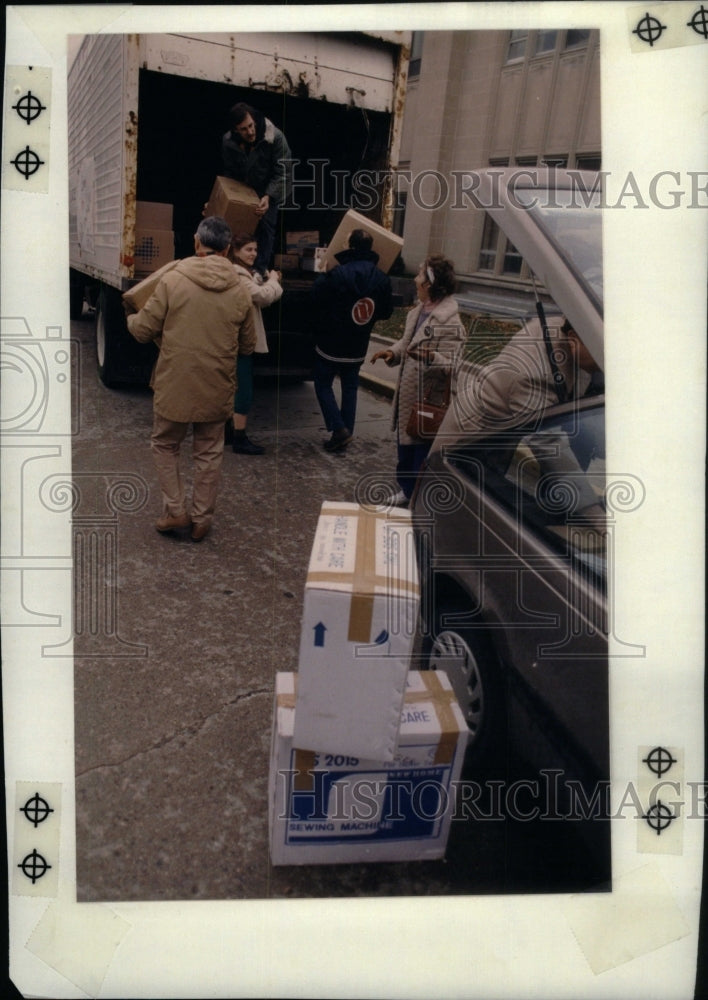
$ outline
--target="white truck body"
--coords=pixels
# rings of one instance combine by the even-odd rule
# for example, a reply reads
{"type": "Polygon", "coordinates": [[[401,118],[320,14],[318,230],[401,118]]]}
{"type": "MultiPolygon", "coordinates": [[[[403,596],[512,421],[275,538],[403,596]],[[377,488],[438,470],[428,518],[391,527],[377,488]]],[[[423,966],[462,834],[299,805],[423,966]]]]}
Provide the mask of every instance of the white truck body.
{"type": "Polygon", "coordinates": [[[137,200],[173,204],[176,258],[191,254],[190,241],[221,165],[221,137],[228,127],[227,110],[239,100],[252,104],[283,129],[304,177],[337,174],[337,202],[314,218],[307,204],[330,205],[332,198],[302,187],[302,205],[284,221],[286,229],[321,231],[325,243],[348,206],[341,202],[341,177],[366,167],[379,175],[379,190],[370,217],[390,228],[392,220],[391,179],[397,166],[409,52],[409,33],[292,33],[198,34],[100,34],[85,37],[68,74],[70,253],[73,316],[79,286],[82,300],[87,282],[104,294],[104,323],[98,335],[110,338],[117,311],[114,303],[107,308],[106,289],[125,291],[133,281],[137,200]],[[320,167],[306,166],[313,159],[320,167]]]}
{"type": "Polygon", "coordinates": [[[401,55],[407,35],[401,31],[393,44],[384,46],[362,32],[354,43],[349,35],[312,34],[87,35],[69,72],[70,266],[121,289],[133,275],[132,264],[138,158],[140,69],[253,89],[253,104],[258,101],[258,91],[286,92],[293,87],[307,93],[306,99],[388,113],[392,117],[388,167],[393,170],[397,164],[405,70],[401,55]]]}

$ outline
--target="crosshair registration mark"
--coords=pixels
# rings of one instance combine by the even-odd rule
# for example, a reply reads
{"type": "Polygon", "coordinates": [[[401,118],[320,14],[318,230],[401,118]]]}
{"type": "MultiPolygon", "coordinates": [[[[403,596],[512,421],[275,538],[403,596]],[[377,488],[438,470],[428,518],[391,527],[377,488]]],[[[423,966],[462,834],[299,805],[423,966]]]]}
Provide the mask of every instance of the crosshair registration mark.
{"type": "Polygon", "coordinates": [[[700,8],[695,12],[691,20],[686,25],[690,27],[698,34],[708,40],[708,10],[701,4],[700,8]]]}
{"type": "Polygon", "coordinates": [[[650,771],[660,777],[669,770],[676,761],[668,750],[663,747],[659,746],[651,750],[650,752],[642,761],[647,764],[650,771]]]}
{"type": "Polygon", "coordinates": [[[653,47],[654,42],[659,40],[664,30],[668,27],[662,24],[658,19],[652,16],[647,12],[643,18],[638,22],[637,26],[632,33],[636,34],[642,41],[647,42],[653,47]]]}
{"type": "Polygon", "coordinates": [[[669,807],[668,807],[659,799],[647,812],[643,817],[651,828],[660,836],[663,830],[667,829],[676,817],[669,807]]]}
{"type": "Polygon", "coordinates": [[[49,815],[54,811],[43,797],[37,793],[30,798],[20,810],[25,816],[28,821],[32,822],[36,830],[38,825],[46,820],[49,815]]]}
{"type": "Polygon", "coordinates": [[[35,173],[44,162],[32,149],[27,145],[14,159],[10,161],[21,174],[27,179],[35,173]]]}
{"type": "Polygon", "coordinates": [[[31,122],[38,118],[42,111],[47,109],[37,97],[29,91],[25,95],[18,100],[16,104],[12,106],[20,118],[25,121],[28,126],[31,122]]]}
{"type": "Polygon", "coordinates": [[[48,864],[44,857],[35,850],[28,854],[18,866],[23,872],[26,877],[30,879],[33,885],[46,874],[46,873],[52,866],[48,864]]]}

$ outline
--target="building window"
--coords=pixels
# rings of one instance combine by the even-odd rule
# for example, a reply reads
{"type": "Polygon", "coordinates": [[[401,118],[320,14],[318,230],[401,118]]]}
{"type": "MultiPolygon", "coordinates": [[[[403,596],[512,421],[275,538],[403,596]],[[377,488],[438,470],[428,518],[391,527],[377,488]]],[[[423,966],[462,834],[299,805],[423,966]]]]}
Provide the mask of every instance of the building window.
{"type": "Polygon", "coordinates": [[[592,171],[599,171],[601,168],[601,156],[598,154],[585,154],[576,156],[576,168],[578,169],[592,171]]]}
{"type": "Polygon", "coordinates": [[[558,30],[543,30],[537,32],[535,46],[535,54],[541,54],[550,52],[554,50],[556,46],[558,30]]]}
{"type": "Polygon", "coordinates": [[[409,78],[418,77],[420,74],[422,59],[424,32],[413,32],[411,42],[411,51],[409,67],[409,78]]]}
{"type": "Polygon", "coordinates": [[[550,154],[542,157],[542,165],[550,167],[564,168],[567,167],[568,161],[568,156],[565,154],[550,154]]]}
{"type": "Polygon", "coordinates": [[[523,259],[520,253],[511,242],[507,239],[504,253],[503,262],[502,273],[518,275],[521,274],[523,259]]]}
{"type": "Polygon", "coordinates": [[[537,156],[524,156],[522,157],[516,157],[515,162],[517,166],[524,167],[532,167],[537,165],[537,156]]]}
{"type": "Polygon", "coordinates": [[[525,55],[528,37],[528,31],[524,29],[520,30],[514,30],[510,32],[509,46],[507,52],[506,63],[523,59],[525,55]]]}
{"type": "Polygon", "coordinates": [[[396,193],[396,197],[393,210],[392,226],[392,230],[395,235],[402,237],[404,228],[406,207],[407,203],[407,196],[408,192],[399,190],[396,193]]]}
{"type": "Polygon", "coordinates": [[[485,270],[494,271],[500,231],[498,226],[487,213],[484,222],[479,260],[479,270],[485,270]]]}
{"type": "Polygon", "coordinates": [[[571,29],[566,32],[565,48],[567,49],[581,46],[587,44],[590,34],[590,29],[571,29]]]}

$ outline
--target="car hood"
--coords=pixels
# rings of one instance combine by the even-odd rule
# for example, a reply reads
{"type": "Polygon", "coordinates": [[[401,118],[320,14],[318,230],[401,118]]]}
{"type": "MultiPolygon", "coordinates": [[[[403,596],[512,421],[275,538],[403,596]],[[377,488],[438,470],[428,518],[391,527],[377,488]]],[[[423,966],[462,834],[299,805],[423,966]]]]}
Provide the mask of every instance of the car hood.
{"type": "Polygon", "coordinates": [[[532,167],[482,170],[470,173],[467,189],[478,206],[488,213],[524,258],[534,274],[569,320],[600,368],[604,370],[604,340],[603,327],[601,222],[600,193],[597,174],[582,171],[532,167]]]}

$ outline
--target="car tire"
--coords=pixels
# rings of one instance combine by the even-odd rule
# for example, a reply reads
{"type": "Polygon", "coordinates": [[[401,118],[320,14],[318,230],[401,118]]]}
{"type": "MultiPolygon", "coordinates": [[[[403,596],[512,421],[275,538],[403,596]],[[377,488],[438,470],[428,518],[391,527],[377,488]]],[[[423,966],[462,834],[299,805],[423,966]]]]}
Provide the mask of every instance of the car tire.
{"type": "Polygon", "coordinates": [[[470,733],[467,748],[467,764],[475,769],[502,763],[506,755],[507,716],[504,678],[498,658],[482,628],[474,628],[448,623],[453,616],[462,617],[465,612],[459,608],[448,608],[438,613],[433,631],[426,641],[426,660],[428,669],[445,671],[449,679],[470,733]]]}

